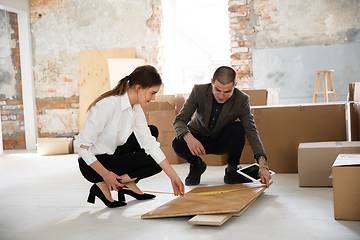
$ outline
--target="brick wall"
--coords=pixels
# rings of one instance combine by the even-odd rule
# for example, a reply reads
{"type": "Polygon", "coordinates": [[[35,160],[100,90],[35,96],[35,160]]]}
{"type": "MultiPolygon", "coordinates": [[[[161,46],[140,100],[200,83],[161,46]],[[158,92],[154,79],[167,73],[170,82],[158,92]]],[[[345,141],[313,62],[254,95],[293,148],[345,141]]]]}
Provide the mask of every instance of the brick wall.
{"type": "Polygon", "coordinates": [[[67,137],[76,135],[78,132],[78,117],[77,112],[79,108],[79,97],[71,97],[69,98],[37,98],[36,103],[38,122],[38,135],[40,138],[47,137],[67,137]],[[58,118],[64,118],[62,119],[65,123],[65,125],[72,125],[72,127],[70,126],[70,130],[66,132],[66,131],[61,132],[63,126],[59,126],[51,123],[46,120],[40,120],[43,119],[55,119],[58,118]],[[48,115],[52,115],[48,113],[53,110],[59,110],[60,114],[55,114],[51,116],[45,116],[48,115]],[[61,114],[62,110],[71,110],[70,114],[61,114]],[[71,124],[68,118],[71,118],[72,114],[74,120],[71,124]],[[55,128],[55,131],[50,129],[55,128]]]}
{"type": "Polygon", "coordinates": [[[3,139],[3,147],[5,150],[12,149],[25,149],[26,147],[25,143],[24,120],[22,93],[21,71],[20,66],[19,36],[18,35],[18,25],[17,14],[13,13],[7,12],[7,18],[9,22],[9,30],[11,37],[13,43],[11,47],[11,55],[12,63],[15,69],[15,96],[7,97],[3,94],[0,95],[1,105],[1,111],[3,139]]]}
{"type": "Polygon", "coordinates": [[[259,15],[254,9],[254,2],[260,1],[244,0],[228,1],[230,38],[231,42],[230,45],[232,54],[231,57],[231,65],[235,70],[237,74],[238,88],[245,89],[252,88],[252,78],[253,74],[252,65],[252,50],[255,46],[255,36],[257,31],[259,30],[257,25],[259,24],[259,15]]]}

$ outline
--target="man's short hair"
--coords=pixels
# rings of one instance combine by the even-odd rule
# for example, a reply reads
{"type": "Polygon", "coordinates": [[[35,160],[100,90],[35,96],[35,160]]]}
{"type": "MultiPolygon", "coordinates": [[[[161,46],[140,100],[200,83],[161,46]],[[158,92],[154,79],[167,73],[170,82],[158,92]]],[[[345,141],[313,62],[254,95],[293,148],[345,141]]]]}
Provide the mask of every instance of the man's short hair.
{"type": "Polygon", "coordinates": [[[221,84],[225,85],[231,83],[233,83],[235,86],[236,80],[236,72],[230,67],[226,66],[222,66],[218,68],[217,68],[215,72],[214,71],[213,79],[214,83],[217,79],[221,84]]]}

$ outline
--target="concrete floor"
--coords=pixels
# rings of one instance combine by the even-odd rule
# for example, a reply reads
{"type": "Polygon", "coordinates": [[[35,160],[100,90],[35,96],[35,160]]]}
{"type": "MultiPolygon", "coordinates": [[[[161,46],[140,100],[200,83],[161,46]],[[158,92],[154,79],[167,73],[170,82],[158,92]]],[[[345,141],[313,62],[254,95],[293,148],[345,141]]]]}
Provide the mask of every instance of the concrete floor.
{"type": "MultiPolygon", "coordinates": [[[[186,217],[142,220],[141,215],[173,199],[175,196],[158,194],[155,200],[141,202],[127,196],[128,203],[126,207],[115,209],[106,208],[98,199],[95,205],[89,204],[86,201],[90,184],[80,175],[77,164],[77,155],[39,156],[33,151],[4,151],[4,156],[0,157],[0,240],[78,239],[157,239],[171,240],[182,239],[191,240],[210,239],[328,239],[360,239],[360,221],[334,221],[333,214],[332,188],[299,188],[297,174],[277,174],[273,177],[274,183],[242,216],[230,218],[222,227],[200,226],[194,226],[187,223],[190,217],[186,217]]],[[[139,183],[140,188],[144,190],[165,191],[172,191],[170,183],[164,172],[139,183]]],[[[201,186],[216,185],[223,184],[222,180],[225,166],[210,166],[203,176],[201,186]]],[[[188,169],[188,164],[182,164],[173,166],[182,179],[186,177],[188,169]]],[[[186,186],[186,191],[193,189],[186,186]]]]}

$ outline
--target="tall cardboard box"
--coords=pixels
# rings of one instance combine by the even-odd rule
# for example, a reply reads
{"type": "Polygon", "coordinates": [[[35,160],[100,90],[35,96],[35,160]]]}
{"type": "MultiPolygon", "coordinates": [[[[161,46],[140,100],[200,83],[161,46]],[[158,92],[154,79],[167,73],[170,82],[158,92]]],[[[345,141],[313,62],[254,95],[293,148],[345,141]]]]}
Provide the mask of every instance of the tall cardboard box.
{"type": "Polygon", "coordinates": [[[340,220],[353,220],[360,221],[360,177],[360,154],[340,154],[337,158],[332,167],[333,183],[334,216],[335,219],[340,220]]]}
{"type": "MultiPolygon", "coordinates": [[[[176,136],[175,132],[173,128],[173,122],[175,118],[176,113],[175,106],[171,104],[172,103],[168,102],[150,102],[147,106],[143,108],[148,124],[154,125],[158,128],[159,132],[158,140],[161,149],[164,153],[171,165],[172,164],[178,164],[186,161],[177,156],[173,150],[172,145],[172,139],[176,136]]],[[[175,102],[175,96],[174,98],[174,104],[175,102]]]]}
{"type": "MultiPolygon", "coordinates": [[[[297,163],[298,147],[300,143],[313,142],[340,141],[346,141],[345,105],[345,103],[334,103],[318,104],[271,106],[256,106],[251,109],[258,130],[267,155],[269,167],[277,173],[298,173],[298,168],[297,163]]],[[[254,159],[252,151],[249,144],[245,144],[245,148],[240,160],[241,163],[253,163],[254,159]]]]}
{"type": "Polygon", "coordinates": [[[212,154],[202,155],[200,156],[203,161],[209,166],[221,166],[227,164],[228,160],[228,153],[221,155],[216,155],[212,154]]]}
{"type": "Polygon", "coordinates": [[[328,187],[332,186],[332,180],[329,178],[332,172],[332,166],[334,162],[339,154],[349,154],[356,153],[360,154],[360,142],[358,141],[356,142],[327,142],[305,143],[300,143],[298,150],[298,164],[299,186],[304,187],[315,186],[328,187]]]}

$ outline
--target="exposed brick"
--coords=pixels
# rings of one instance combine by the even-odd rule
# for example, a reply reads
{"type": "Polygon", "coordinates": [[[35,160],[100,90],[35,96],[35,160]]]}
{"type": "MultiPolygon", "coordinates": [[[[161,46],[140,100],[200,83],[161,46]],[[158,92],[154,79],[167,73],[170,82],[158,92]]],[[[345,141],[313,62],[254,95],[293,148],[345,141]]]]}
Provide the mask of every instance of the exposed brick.
{"type": "Polygon", "coordinates": [[[243,71],[250,71],[250,69],[249,65],[242,65],[241,67],[240,65],[240,70],[243,71]]]}
{"type": "Polygon", "coordinates": [[[236,66],[241,65],[245,65],[249,64],[249,60],[233,60],[232,62],[231,60],[231,65],[235,65],[236,66]]]}
{"type": "Polygon", "coordinates": [[[237,5],[246,5],[246,0],[231,0],[233,1],[228,1],[228,5],[230,6],[237,5]]]}
{"type": "Polygon", "coordinates": [[[251,19],[247,18],[238,18],[238,21],[241,22],[247,22],[251,19]]]}
{"type": "Polygon", "coordinates": [[[6,115],[10,114],[10,111],[1,111],[1,115],[6,115]]]}
{"type": "Polygon", "coordinates": [[[231,49],[232,53],[244,53],[249,51],[250,50],[246,47],[235,47],[237,48],[233,48],[231,49]]]}
{"type": "Polygon", "coordinates": [[[236,72],[236,75],[239,77],[246,76],[250,76],[250,71],[246,70],[244,71],[240,71],[236,72]]]}
{"type": "Polygon", "coordinates": [[[229,15],[230,18],[241,17],[245,17],[249,14],[245,11],[240,11],[242,12],[230,12],[229,15]]]}
{"type": "Polygon", "coordinates": [[[21,105],[24,103],[20,100],[12,101],[8,100],[10,101],[6,101],[7,105],[21,105]]]}
{"type": "Polygon", "coordinates": [[[79,103],[79,99],[65,99],[64,102],[67,103],[79,103]]]}
{"type": "Polygon", "coordinates": [[[16,141],[12,140],[4,140],[3,143],[5,145],[15,145],[16,143],[16,141]]]}
{"type": "Polygon", "coordinates": [[[11,140],[18,141],[25,141],[25,136],[16,136],[11,138],[13,139],[11,140]]]}
{"type": "Polygon", "coordinates": [[[39,108],[44,108],[46,106],[43,104],[36,104],[36,107],[39,108]]]}
{"type": "Polygon", "coordinates": [[[250,47],[251,45],[251,43],[250,42],[242,41],[243,42],[239,42],[238,45],[241,47],[250,47]]]}
{"type": "Polygon", "coordinates": [[[240,11],[250,11],[251,9],[251,7],[247,6],[239,6],[238,9],[240,11]]]}
{"type": "Polygon", "coordinates": [[[250,53],[241,53],[240,56],[241,59],[247,58],[250,59],[252,58],[252,54],[250,53]]]}
{"type": "Polygon", "coordinates": [[[239,45],[240,44],[236,41],[230,43],[230,47],[238,47],[239,45]]]}
{"type": "Polygon", "coordinates": [[[37,114],[43,114],[43,110],[37,110],[37,114]]]}
{"type": "Polygon", "coordinates": [[[246,24],[230,24],[229,28],[230,26],[230,29],[245,29],[246,28],[246,24]]]}
{"type": "Polygon", "coordinates": [[[48,103],[50,101],[44,100],[36,100],[36,103],[39,104],[43,104],[43,105],[48,103]]]}
{"type": "Polygon", "coordinates": [[[235,6],[230,6],[228,9],[229,12],[235,12],[239,9],[235,6]]]}
{"type": "Polygon", "coordinates": [[[239,59],[239,56],[236,54],[232,54],[230,57],[232,58],[230,59],[237,60],[239,59]]]}
{"type": "Polygon", "coordinates": [[[66,108],[66,104],[62,104],[58,103],[59,104],[55,104],[55,108],[66,108]]]}

